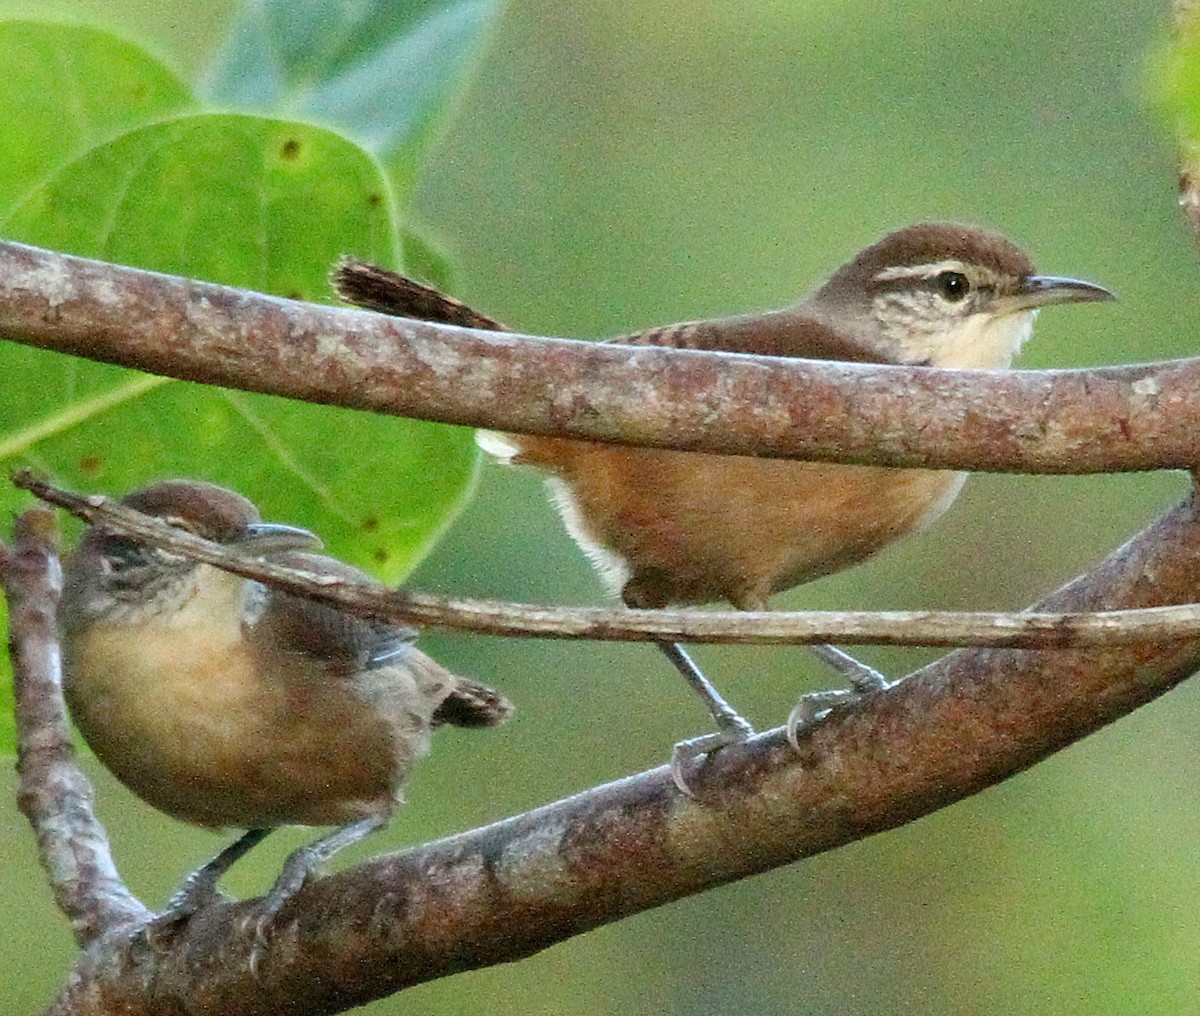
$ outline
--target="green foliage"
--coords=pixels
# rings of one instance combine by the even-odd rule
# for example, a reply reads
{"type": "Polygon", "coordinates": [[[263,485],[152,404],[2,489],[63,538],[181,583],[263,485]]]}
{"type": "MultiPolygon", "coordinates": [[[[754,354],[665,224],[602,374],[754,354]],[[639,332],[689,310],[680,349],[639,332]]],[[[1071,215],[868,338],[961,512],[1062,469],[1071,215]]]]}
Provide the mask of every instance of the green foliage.
{"type": "Polygon", "coordinates": [[[1193,146],[1200,146],[1200,19],[1194,19],[1189,28],[1182,28],[1157,47],[1149,63],[1149,98],[1160,107],[1174,124],[1182,140],[1193,146]]]}
{"type": "MultiPolygon", "coordinates": [[[[456,2],[387,3],[369,30],[341,5],[309,4],[251,4],[209,77],[214,95],[263,115],[206,111],[172,73],[135,45],[94,29],[24,22],[0,23],[0,146],[0,235],[49,248],[305,300],[331,300],[326,272],[339,255],[350,252],[391,266],[412,254],[422,275],[446,279],[446,261],[406,225],[395,196],[409,193],[413,173],[494,5],[456,2]],[[348,135],[369,142],[392,163],[391,173],[348,135]]],[[[408,573],[459,510],[471,490],[479,461],[469,431],[191,385],[6,343],[0,347],[0,459],[6,466],[31,465],[69,486],[118,494],[163,476],[195,476],[233,487],[257,500],[267,516],[319,531],[330,551],[394,582],[408,573]]],[[[24,499],[10,489],[0,491],[0,511],[12,512],[24,499]]],[[[0,750],[11,745],[11,726],[0,730],[0,750]]],[[[9,724],[10,710],[0,705],[0,724],[9,724]]]]}
{"type": "Polygon", "coordinates": [[[89,147],[154,118],[182,111],[193,103],[186,86],[157,61],[132,44],[102,32],[71,26],[14,21],[0,24],[0,67],[5,68],[0,88],[0,141],[5,155],[0,161],[0,210],[9,208],[28,190],[46,177],[50,171],[89,147]]]}
{"type": "Polygon", "coordinates": [[[369,0],[351,5],[333,0],[251,0],[243,9],[206,83],[212,101],[255,111],[283,111],[306,120],[334,124],[388,163],[399,193],[405,193],[419,161],[478,52],[481,38],[502,5],[496,0],[369,0]]]}

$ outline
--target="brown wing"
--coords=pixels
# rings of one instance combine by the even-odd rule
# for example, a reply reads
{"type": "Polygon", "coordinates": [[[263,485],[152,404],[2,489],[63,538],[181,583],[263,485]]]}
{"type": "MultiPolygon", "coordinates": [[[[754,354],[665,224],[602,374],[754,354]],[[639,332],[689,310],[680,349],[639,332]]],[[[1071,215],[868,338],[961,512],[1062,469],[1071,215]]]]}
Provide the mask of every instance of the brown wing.
{"type": "MultiPolygon", "coordinates": [[[[309,599],[264,586],[258,595],[262,598],[260,615],[254,621],[254,629],[270,636],[275,645],[322,661],[330,675],[350,676],[362,670],[384,666],[411,647],[418,633],[412,628],[353,615],[324,602],[309,599]]],[[[366,573],[327,556],[295,551],[272,555],[271,562],[349,581],[366,579],[366,573]]]]}
{"type": "MultiPolygon", "coordinates": [[[[447,724],[464,727],[491,727],[506,721],[514,706],[498,692],[474,680],[457,676],[413,647],[418,631],[404,626],[358,617],[328,604],[291,595],[279,590],[264,590],[267,600],[258,624],[269,627],[276,644],[321,660],[330,676],[347,676],[390,665],[403,656],[411,667],[423,666],[429,686],[439,685],[446,691],[432,718],[434,725],[447,724]]],[[[272,562],[350,581],[366,578],[365,574],[351,566],[326,556],[294,551],[272,556],[272,562]]]]}
{"type": "Polygon", "coordinates": [[[612,339],[615,343],[773,356],[844,361],[867,361],[879,359],[856,342],[807,314],[802,305],[783,310],[674,324],[612,339]]]}
{"type": "MultiPolygon", "coordinates": [[[[805,313],[802,305],[778,311],[674,324],[606,340],[621,344],[848,361],[867,361],[881,358],[805,313]]],[[[343,301],[391,315],[496,331],[506,331],[505,325],[426,285],[399,274],[353,258],[343,258],[335,267],[330,278],[336,292],[343,301]]]]}

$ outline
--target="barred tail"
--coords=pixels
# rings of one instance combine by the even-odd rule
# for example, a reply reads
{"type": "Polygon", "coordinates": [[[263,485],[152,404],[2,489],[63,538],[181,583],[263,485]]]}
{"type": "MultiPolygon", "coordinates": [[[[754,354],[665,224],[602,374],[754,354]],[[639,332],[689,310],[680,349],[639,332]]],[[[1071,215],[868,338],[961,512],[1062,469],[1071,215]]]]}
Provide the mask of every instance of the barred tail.
{"type": "Polygon", "coordinates": [[[496,726],[508,719],[514,711],[512,703],[496,690],[471,679],[459,677],[453,689],[432,714],[434,726],[446,724],[462,727],[475,728],[496,726]]]}
{"type": "Polygon", "coordinates": [[[502,324],[429,286],[371,263],[345,255],[334,266],[330,275],[331,284],[337,296],[344,302],[389,315],[486,330],[499,331],[508,330],[502,324]]]}

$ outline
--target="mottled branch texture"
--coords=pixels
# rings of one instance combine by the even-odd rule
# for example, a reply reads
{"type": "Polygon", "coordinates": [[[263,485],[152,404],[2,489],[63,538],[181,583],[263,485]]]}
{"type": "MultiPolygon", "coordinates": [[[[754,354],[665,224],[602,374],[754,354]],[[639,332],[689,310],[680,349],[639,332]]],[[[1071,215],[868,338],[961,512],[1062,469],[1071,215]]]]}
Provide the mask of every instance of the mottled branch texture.
{"type": "Polygon", "coordinates": [[[854,611],[744,611],[644,610],[556,607],[441,597],[387,587],[377,582],[319,575],[252,557],[233,547],[209,541],[101,495],[80,495],[58,488],[24,469],[12,478],[16,485],[86,521],[247,577],[280,586],[307,597],[333,603],[353,613],[409,625],[451,628],[491,635],[607,641],[679,641],[732,644],[791,644],[836,643],[1046,649],[1125,645],[1151,640],[1200,637],[1200,603],[1090,613],[911,611],[876,612],[854,611]]]}
{"type": "Polygon", "coordinates": [[[61,666],[55,618],[62,577],[57,552],[57,523],[51,511],[36,507],[17,517],[12,548],[0,544],[0,581],[9,605],[9,650],[14,672],[15,717],[18,734],[19,805],[37,834],[39,855],[59,907],[70,920],[78,945],[86,947],[102,935],[138,925],[150,912],[126,890],[112,862],[105,831],[94,816],[92,786],[77,766],[70,727],[61,693],[61,666]]]}
{"type": "Polygon", "coordinates": [[[982,372],[812,361],[572,341],[466,329],[293,301],[0,242],[0,335],[14,341],[184,379],[370,411],[515,432],[544,433],[694,450],[886,465],[1061,474],[1194,467],[1200,461],[1200,359],[1084,370],[982,372]]]}

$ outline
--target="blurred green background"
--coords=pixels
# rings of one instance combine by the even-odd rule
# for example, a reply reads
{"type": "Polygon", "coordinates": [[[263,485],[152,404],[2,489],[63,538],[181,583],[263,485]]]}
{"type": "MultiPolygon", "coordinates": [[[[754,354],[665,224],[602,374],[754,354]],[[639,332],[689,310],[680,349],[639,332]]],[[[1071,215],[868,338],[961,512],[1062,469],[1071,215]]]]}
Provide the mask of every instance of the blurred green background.
{"type": "MultiPolygon", "coordinates": [[[[1116,290],[1118,305],[1047,311],[1019,365],[1057,368],[1191,354],[1200,308],[1193,242],[1176,208],[1172,138],[1146,102],[1145,58],[1166,27],[1168,5],[1105,0],[1083,6],[1016,2],[949,5],[935,0],[593,0],[585,5],[513,0],[418,190],[419,225],[453,254],[458,294],[525,331],[593,337],[666,321],[785,304],[886,229],[920,218],[959,218],[995,226],[1027,245],[1044,271],[1090,278],[1116,290]]],[[[1200,696],[1191,684],[1000,787],[901,830],[593,932],[518,964],[427,984],[363,1010],[372,1013],[970,1014],[1199,1013],[1200,757],[1194,736],[1200,696]]],[[[448,732],[410,784],[408,804],[391,830],[354,856],[463,829],[664,761],[674,740],[704,730],[705,717],[648,647],[518,642],[429,634],[423,644],[446,663],[502,686],[521,713],[499,733],[448,732]]],[[[1089,478],[977,477],[941,524],[869,564],[778,598],[779,607],[1020,607],[1091,564],[1182,494],[1184,477],[1161,475],[1089,478]]],[[[412,579],[418,588],[550,602],[602,602],[598,584],[546,505],[537,476],[486,466],[476,499],[412,579]]],[[[10,908],[0,984],[6,1012],[34,1012],[50,998],[74,954],[68,930],[51,905],[27,826],[11,804],[1,814],[3,896],[10,908]]],[[[89,759],[120,867],[135,890],[154,906],[223,840],[165,819],[131,798],[89,759]]],[[[121,0],[24,4],[0,0],[0,16],[50,13],[109,26],[149,46],[188,78],[220,39],[233,5],[121,0]]],[[[800,650],[699,650],[698,655],[735,704],[760,726],[781,723],[796,694],[832,680],[800,650]]],[[[303,832],[286,832],[239,867],[227,882],[238,893],[261,892],[303,832]]],[[[868,649],[863,657],[898,675],[931,654],[868,649]]]]}

